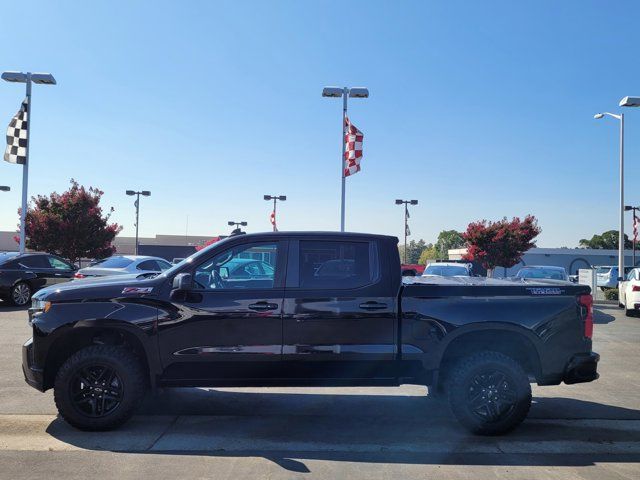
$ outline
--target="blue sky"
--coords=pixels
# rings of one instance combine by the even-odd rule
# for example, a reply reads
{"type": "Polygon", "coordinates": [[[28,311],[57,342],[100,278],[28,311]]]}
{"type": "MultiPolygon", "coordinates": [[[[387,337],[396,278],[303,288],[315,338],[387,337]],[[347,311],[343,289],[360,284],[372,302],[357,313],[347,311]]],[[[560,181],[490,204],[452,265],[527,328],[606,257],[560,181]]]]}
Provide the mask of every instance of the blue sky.
{"type": "MultiPolygon", "coordinates": [[[[469,221],[535,214],[543,230],[538,246],[576,246],[579,239],[617,226],[617,123],[612,119],[595,121],[592,114],[605,110],[616,112],[620,97],[640,94],[640,63],[635,60],[640,34],[633,20],[640,15],[640,3],[634,1],[436,2],[323,1],[259,2],[29,2],[10,2],[4,6],[0,31],[2,70],[50,71],[58,78],[57,87],[34,86],[30,194],[65,190],[71,177],[104,190],[104,205],[116,207],[112,218],[124,226],[123,235],[133,235],[134,209],[126,188],[150,189],[153,195],[142,203],[141,235],[185,233],[188,215],[189,234],[210,235],[228,232],[227,219],[247,220],[249,232],[269,230],[269,205],[261,197],[266,193],[286,194],[289,199],[278,208],[280,229],[338,229],[339,217],[341,106],[338,100],[321,98],[323,85],[368,86],[370,99],[350,101],[350,118],[365,135],[363,171],[347,179],[347,229],[402,235],[403,215],[394,198],[418,198],[411,220],[412,237],[433,241],[441,229],[464,229],[469,221]]],[[[627,109],[627,203],[640,204],[640,109],[627,109]]],[[[0,194],[0,230],[14,229],[20,197],[21,167],[0,162],[0,184],[10,185],[13,192],[0,194]]],[[[0,124],[8,123],[23,97],[23,85],[0,83],[0,124]]]]}

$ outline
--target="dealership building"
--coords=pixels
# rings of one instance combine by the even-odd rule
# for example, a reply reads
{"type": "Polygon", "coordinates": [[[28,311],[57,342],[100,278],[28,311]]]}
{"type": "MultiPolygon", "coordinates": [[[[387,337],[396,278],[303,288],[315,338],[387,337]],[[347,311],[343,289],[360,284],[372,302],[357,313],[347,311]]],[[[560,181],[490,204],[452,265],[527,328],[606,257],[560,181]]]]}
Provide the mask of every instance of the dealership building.
{"type": "MultiPolygon", "coordinates": [[[[596,266],[617,266],[618,260],[618,250],[572,248],[532,248],[524,254],[520,263],[510,268],[499,267],[494,270],[494,277],[499,278],[513,276],[524,266],[557,266],[564,267],[569,275],[576,275],[579,269],[590,268],[596,266]]],[[[461,260],[466,253],[467,249],[452,249],[448,251],[449,260],[461,260]]],[[[628,249],[625,253],[625,266],[632,265],[633,252],[628,249]]],[[[636,254],[636,265],[640,265],[640,252],[636,254]]]]}

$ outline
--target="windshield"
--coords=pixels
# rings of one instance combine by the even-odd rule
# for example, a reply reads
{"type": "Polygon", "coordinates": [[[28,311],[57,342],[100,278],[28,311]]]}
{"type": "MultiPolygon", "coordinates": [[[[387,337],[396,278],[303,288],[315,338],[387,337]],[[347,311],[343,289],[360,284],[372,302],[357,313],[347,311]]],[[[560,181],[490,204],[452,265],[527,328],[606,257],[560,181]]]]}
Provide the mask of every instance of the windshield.
{"type": "Polygon", "coordinates": [[[538,268],[524,268],[519,271],[517,275],[518,278],[545,279],[566,280],[566,272],[560,269],[538,268]]]}
{"type": "Polygon", "coordinates": [[[113,256],[100,261],[90,266],[93,267],[106,268],[122,268],[126,267],[131,264],[133,260],[123,257],[113,256]]]}
{"type": "Polygon", "coordinates": [[[467,268],[463,266],[441,265],[429,265],[425,270],[423,274],[424,275],[452,276],[469,276],[469,272],[467,268]]]}

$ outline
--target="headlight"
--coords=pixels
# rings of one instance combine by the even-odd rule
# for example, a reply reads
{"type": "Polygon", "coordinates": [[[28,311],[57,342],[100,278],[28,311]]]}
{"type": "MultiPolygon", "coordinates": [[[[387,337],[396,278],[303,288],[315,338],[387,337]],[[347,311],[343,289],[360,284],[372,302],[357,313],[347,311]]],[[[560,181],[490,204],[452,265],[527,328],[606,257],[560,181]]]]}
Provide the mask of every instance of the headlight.
{"type": "Polygon", "coordinates": [[[32,299],[32,309],[35,311],[42,311],[46,313],[50,308],[51,306],[51,302],[38,299],[32,299]]]}

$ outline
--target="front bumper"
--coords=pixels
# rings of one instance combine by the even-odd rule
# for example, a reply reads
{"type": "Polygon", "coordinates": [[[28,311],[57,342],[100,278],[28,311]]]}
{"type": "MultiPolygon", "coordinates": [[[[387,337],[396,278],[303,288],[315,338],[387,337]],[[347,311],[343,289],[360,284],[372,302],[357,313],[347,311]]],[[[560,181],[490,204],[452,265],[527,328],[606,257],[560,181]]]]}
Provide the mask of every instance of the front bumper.
{"type": "Polygon", "coordinates": [[[22,368],[25,379],[26,382],[31,386],[44,393],[44,379],[43,370],[34,366],[33,355],[33,339],[31,338],[22,346],[22,368]]]}
{"type": "Polygon", "coordinates": [[[564,383],[569,384],[590,382],[599,378],[599,374],[597,372],[597,365],[600,359],[599,353],[591,352],[574,355],[568,363],[565,369],[563,377],[564,383]]]}

